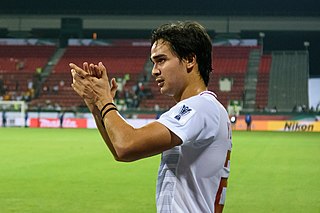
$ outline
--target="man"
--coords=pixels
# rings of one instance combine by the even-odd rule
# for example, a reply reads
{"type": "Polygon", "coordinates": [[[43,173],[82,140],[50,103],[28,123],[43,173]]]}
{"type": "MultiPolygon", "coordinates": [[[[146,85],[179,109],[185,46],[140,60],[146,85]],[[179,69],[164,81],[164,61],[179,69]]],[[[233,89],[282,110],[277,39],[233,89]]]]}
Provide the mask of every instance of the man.
{"type": "Polygon", "coordinates": [[[245,115],[245,120],[247,127],[247,131],[251,131],[251,126],[252,120],[251,113],[250,115],[249,113],[245,115]]]}
{"type": "Polygon", "coordinates": [[[2,113],[2,127],[6,127],[7,119],[6,110],[3,110],[2,113]]]}
{"type": "Polygon", "coordinates": [[[135,128],[130,125],[121,117],[113,103],[117,85],[113,78],[110,85],[106,69],[101,62],[97,65],[84,63],[82,69],[74,64],[70,64],[73,81],[72,87],[84,100],[93,114],[98,128],[106,143],[117,161],[132,161],[162,153],[158,177],[156,198],[157,206],[157,212],[177,212],[182,213],[193,212],[222,212],[224,204],[227,181],[229,174],[229,163],[231,147],[231,130],[228,115],[223,106],[218,102],[214,93],[207,90],[212,60],[211,56],[212,46],[210,38],[203,27],[199,24],[194,22],[180,22],[173,24],[165,24],[154,31],[151,40],[151,60],[153,64],[152,73],[162,94],[170,96],[178,103],[156,121],[139,128],[135,128]]]}

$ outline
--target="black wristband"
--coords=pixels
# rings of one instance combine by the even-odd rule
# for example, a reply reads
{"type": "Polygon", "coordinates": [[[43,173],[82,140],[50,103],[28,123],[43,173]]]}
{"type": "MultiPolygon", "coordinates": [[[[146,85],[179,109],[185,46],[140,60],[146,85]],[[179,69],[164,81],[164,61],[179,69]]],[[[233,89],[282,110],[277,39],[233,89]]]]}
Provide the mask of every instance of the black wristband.
{"type": "Polygon", "coordinates": [[[105,104],[101,110],[100,111],[102,117],[103,110],[108,106],[111,105],[115,107],[116,107],[115,104],[114,104],[110,102],[110,103],[105,104]]]}
{"type": "Polygon", "coordinates": [[[117,108],[113,107],[112,107],[108,109],[104,112],[104,113],[102,117],[102,121],[103,121],[106,114],[111,111],[114,110],[118,111],[117,108]]]}

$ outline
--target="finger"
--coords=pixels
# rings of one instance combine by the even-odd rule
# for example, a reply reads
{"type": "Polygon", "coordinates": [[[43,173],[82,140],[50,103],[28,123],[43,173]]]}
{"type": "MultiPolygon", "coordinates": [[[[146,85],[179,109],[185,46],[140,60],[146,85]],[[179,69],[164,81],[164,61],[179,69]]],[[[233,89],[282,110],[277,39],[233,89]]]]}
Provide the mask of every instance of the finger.
{"type": "Polygon", "coordinates": [[[78,74],[75,70],[76,69],[71,69],[72,79],[73,77],[73,82],[80,81],[84,79],[83,77],[78,74]]]}
{"type": "Polygon", "coordinates": [[[94,72],[95,67],[94,69],[95,65],[92,63],[91,62],[89,66],[90,74],[91,76],[95,76],[95,70],[94,72]]]}
{"type": "Polygon", "coordinates": [[[97,71],[97,65],[93,65],[92,63],[92,66],[90,68],[92,72],[92,76],[97,77],[95,78],[100,78],[99,75],[99,73],[97,71]]]}
{"type": "Polygon", "coordinates": [[[91,86],[91,78],[93,78],[89,76],[85,78],[82,77],[77,74],[73,68],[71,71],[72,72],[73,80],[73,84],[78,88],[83,90],[87,88],[91,89],[90,84],[91,86]]]}
{"type": "Polygon", "coordinates": [[[75,82],[71,84],[72,87],[75,92],[81,97],[83,97],[83,94],[82,96],[83,92],[83,91],[79,89],[79,85],[75,82]]]}
{"type": "Polygon", "coordinates": [[[94,68],[95,75],[97,78],[101,78],[102,76],[102,74],[98,66],[96,64],[94,68]]]}
{"type": "Polygon", "coordinates": [[[74,69],[71,70],[72,76],[72,83],[71,85],[74,90],[77,86],[78,87],[79,84],[81,84],[81,79],[84,79],[82,78],[78,75],[76,73],[74,70],[74,69]]]}
{"type": "Polygon", "coordinates": [[[80,79],[84,79],[82,77],[78,75],[74,69],[71,69],[72,80],[73,84],[77,82],[75,81],[79,81],[80,79]]]}
{"type": "Polygon", "coordinates": [[[83,70],[84,70],[88,73],[90,74],[89,66],[87,62],[84,62],[83,65],[83,70]]]}
{"type": "Polygon", "coordinates": [[[86,78],[81,78],[81,77],[76,75],[74,79],[73,78],[73,83],[71,85],[72,87],[78,94],[80,96],[83,98],[90,98],[90,95],[87,94],[89,94],[92,89],[90,88],[90,84],[88,84],[88,79],[86,78]],[[88,92],[89,90],[89,93],[88,92]]]}
{"type": "Polygon", "coordinates": [[[94,64],[90,64],[90,68],[91,76],[93,76],[97,78],[101,78],[101,76],[98,66],[94,64]]]}
{"type": "Polygon", "coordinates": [[[75,82],[75,73],[74,69],[71,69],[72,80],[74,84],[75,82]]]}
{"type": "Polygon", "coordinates": [[[112,78],[111,81],[111,90],[115,89],[116,91],[118,87],[118,85],[115,78],[112,78]]]}
{"type": "Polygon", "coordinates": [[[83,77],[83,78],[87,76],[89,74],[87,72],[76,65],[72,63],[69,64],[69,65],[71,69],[73,69],[79,76],[83,77]]]}
{"type": "Polygon", "coordinates": [[[101,61],[100,63],[99,61],[98,66],[98,67],[101,73],[101,78],[103,78],[107,80],[108,79],[108,75],[107,70],[101,61]]]}
{"type": "Polygon", "coordinates": [[[111,90],[110,88],[112,96],[114,98],[116,94],[118,87],[118,85],[115,78],[112,78],[111,81],[111,90]]]}

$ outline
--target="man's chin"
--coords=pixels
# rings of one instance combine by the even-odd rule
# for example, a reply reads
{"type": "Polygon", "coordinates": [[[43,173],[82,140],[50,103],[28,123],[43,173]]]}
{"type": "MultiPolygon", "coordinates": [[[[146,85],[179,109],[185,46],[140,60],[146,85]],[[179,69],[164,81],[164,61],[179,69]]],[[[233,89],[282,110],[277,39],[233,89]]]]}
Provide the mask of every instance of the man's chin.
{"type": "Polygon", "coordinates": [[[163,95],[172,97],[173,95],[173,94],[169,92],[169,91],[162,87],[160,90],[160,93],[163,95]]]}
{"type": "Polygon", "coordinates": [[[160,93],[163,95],[167,95],[167,91],[162,87],[160,89],[160,93]]]}

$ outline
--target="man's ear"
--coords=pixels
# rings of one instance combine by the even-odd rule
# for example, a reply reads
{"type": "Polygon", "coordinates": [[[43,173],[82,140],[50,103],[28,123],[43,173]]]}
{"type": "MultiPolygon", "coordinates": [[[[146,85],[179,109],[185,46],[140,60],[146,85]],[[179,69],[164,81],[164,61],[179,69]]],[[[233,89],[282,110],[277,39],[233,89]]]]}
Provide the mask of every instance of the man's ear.
{"type": "Polygon", "coordinates": [[[190,70],[191,72],[191,70],[195,65],[197,63],[196,56],[195,54],[190,54],[186,59],[186,64],[188,71],[190,70]]]}

